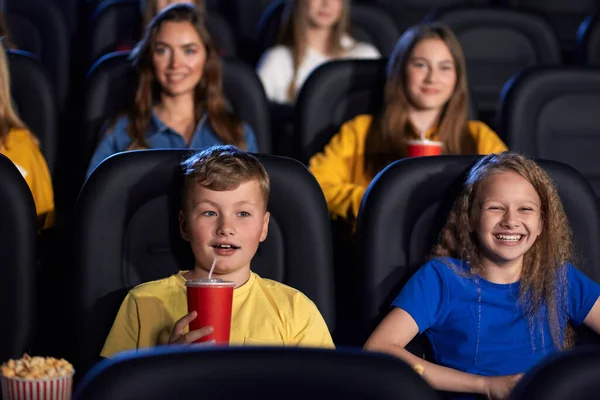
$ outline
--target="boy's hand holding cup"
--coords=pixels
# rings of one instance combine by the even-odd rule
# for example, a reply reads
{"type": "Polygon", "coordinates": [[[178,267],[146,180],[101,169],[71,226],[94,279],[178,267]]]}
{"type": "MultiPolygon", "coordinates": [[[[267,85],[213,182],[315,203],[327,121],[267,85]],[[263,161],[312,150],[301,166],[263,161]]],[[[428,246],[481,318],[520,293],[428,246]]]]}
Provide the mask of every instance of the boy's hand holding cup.
{"type": "MultiPolygon", "coordinates": [[[[207,326],[194,330],[190,326],[190,330],[187,334],[184,329],[196,319],[197,315],[197,311],[192,311],[177,321],[169,339],[169,344],[188,345],[201,340],[209,335],[213,332],[212,326],[207,326]]],[[[215,343],[214,339],[203,342],[209,344],[215,343]]]]}

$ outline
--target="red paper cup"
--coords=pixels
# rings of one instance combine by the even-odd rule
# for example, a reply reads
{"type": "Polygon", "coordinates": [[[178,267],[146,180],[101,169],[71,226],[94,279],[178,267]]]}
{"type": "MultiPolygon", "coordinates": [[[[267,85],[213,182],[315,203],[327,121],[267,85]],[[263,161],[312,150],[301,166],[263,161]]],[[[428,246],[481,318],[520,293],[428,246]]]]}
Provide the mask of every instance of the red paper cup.
{"type": "Polygon", "coordinates": [[[0,377],[2,392],[2,400],[71,400],[73,381],[73,374],[67,376],[45,379],[40,379],[32,380],[20,378],[9,378],[2,376],[0,377]]]}
{"type": "Polygon", "coordinates": [[[197,311],[197,318],[191,322],[189,326],[190,331],[196,330],[208,326],[212,326],[214,330],[213,333],[196,341],[198,343],[214,339],[217,344],[225,345],[229,345],[231,322],[233,291],[235,286],[235,282],[230,282],[219,279],[203,279],[199,280],[191,280],[186,282],[188,307],[188,312],[197,311]]]}
{"type": "Polygon", "coordinates": [[[442,142],[426,140],[412,140],[407,142],[407,157],[411,157],[432,156],[441,155],[442,151],[442,142]]]}

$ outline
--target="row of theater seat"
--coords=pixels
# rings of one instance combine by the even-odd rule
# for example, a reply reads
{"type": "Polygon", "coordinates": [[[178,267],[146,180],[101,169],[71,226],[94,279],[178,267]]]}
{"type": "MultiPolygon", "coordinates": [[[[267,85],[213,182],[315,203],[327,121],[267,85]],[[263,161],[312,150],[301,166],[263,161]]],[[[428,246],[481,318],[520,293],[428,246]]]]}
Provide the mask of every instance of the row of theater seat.
{"type": "MultiPolygon", "coordinates": [[[[101,4],[94,16],[90,33],[90,58],[93,62],[103,55],[114,50],[123,44],[133,44],[139,40],[142,31],[140,9],[138,0],[112,0],[101,4]]],[[[357,39],[371,43],[383,54],[390,55],[399,33],[392,18],[380,9],[371,5],[357,3],[352,7],[351,22],[354,29],[353,34],[357,39]]],[[[246,60],[252,63],[257,60],[259,55],[268,48],[274,45],[286,0],[273,0],[264,12],[256,28],[259,37],[255,55],[246,60]]],[[[207,23],[209,28],[223,54],[231,56],[238,56],[236,39],[234,30],[222,14],[216,11],[209,9],[207,23]]]]}
{"type": "MultiPolygon", "coordinates": [[[[138,284],[167,276],[192,264],[193,258],[188,244],[180,237],[177,219],[180,187],[179,162],[190,152],[185,150],[145,150],[118,154],[107,159],[97,168],[86,183],[79,198],[73,223],[65,234],[64,246],[56,251],[54,265],[71,265],[67,279],[57,279],[58,270],[44,271],[52,280],[37,283],[35,215],[30,193],[18,171],[6,158],[0,157],[0,243],[5,267],[0,294],[8,307],[2,308],[3,320],[14,329],[1,330],[0,359],[17,356],[46,335],[53,333],[66,341],[67,351],[81,373],[95,362],[121,302],[129,289],[138,284]],[[35,312],[38,300],[47,305],[41,312],[35,312]],[[53,325],[33,326],[39,320],[52,321],[53,325]],[[59,322],[62,314],[73,316],[71,321],[59,322]],[[57,298],[66,294],[63,305],[57,298]]],[[[317,305],[335,338],[345,337],[344,343],[361,345],[375,325],[387,311],[391,301],[431,248],[467,172],[477,156],[445,156],[408,159],[395,162],[378,175],[368,188],[358,216],[355,248],[348,264],[334,266],[333,241],[327,207],[319,185],[307,169],[296,160],[272,155],[259,155],[271,177],[272,188],[268,206],[271,216],[268,239],[261,244],[251,267],[261,275],[290,285],[304,292],[317,305]]],[[[600,233],[600,217],[594,193],[586,179],[575,169],[555,161],[539,161],[556,184],[574,233],[578,267],[596,282],[600,282],[600,250],[596,244],[600,233]]]]}
{"type": "Polygon", "coordinates": [[[576,47],[577,28],[585,18],[597,11],[598,2],[583,0],[544,0],[540,1],[530,0],[434,0],[430,1],[410,0],[375,0],[372,2],[383,8],[393,17],[401,31],[425,17],[432,8],[437,8],[461,5],[473,5],[485,7],[496,6],[525,11],[531,11],[544,16],[550,23],[560,39],[562,50],[569,53],[576,47]]]}
{"type": "MultiPolygon", "coordinates": [[[[171,398],[195,399],[200,396],[204,399],[238,398],[267,400],[285,398],[294,400],[344,398],[378,400],[432,400],[442,398],[408,366],[398,360],[378,354],[345,350],[329,351],[309,349],[245,349],[228,350],[182,349],[164,349],[135,355],[131,354],[99,365],[76,389],[75,400],[122,400],[134,398],[155,399],[171,398]],[[200,370],[203,379],[197,378],[200,370]]],[[[572,351],[543,363],[525,375],[511,394],[511,400],[541,400],[592,399],[599,389],[598,370],[599,349],[572,351]]]]}
{"type": "MultiPolygon", "coordinates": [[[[571,51],[574,47],[576,27],[566,28],[575,18],[579,27],[577,52],[581,63],[595,65],[600,62],[600,41],[599,17],[588,3],[567,2],[562,6],[559,1],[541,3],[529,9],[515,0],[492,2],[481,0],[465,1],[449,0],[428,1],[426,5],[410,1],[382,1],[375,2],[355,2],[352,12],[355,37],[375,44],[383,55],[389,55],[395,41],[407,26],[423,20],[437,20],[447,23],[456,31],[466,50],[471,66],[482,63],[501,65],[503,56],[498,56],[498,51],[506,52],[506,59],[513,59],[520,67],[541,64],[557,64],[561,62],[561,50],[565,50],[564,32],[571,30],[573,45],[567,46],[571,51]],[[490,8],[490,3],[509,7],[490,8]]],[[[57,96],[59,110],[64,112],[73,84],[76,88],[80,83],[71,81],[73,65],[88,67],[105,53],[116,49],[123,44],[132,45],[141,35],[139,0],[109,0],[96,4],[89,1],[86,7],[97,6],[78,34],[68,21],[72,21],[69,2],[59,2],[68,16],[63,15],[58,5],[48,1],[22,0],[7,0],[6,17],[13,41],[18,48],[32,53],[40,60],[47,70],[57,96]]],[[[230,0],[228,5],[209,3],[210,27],[227,55],[237,55],[253,64],[264,49],[273,43],[279,23],[284,0],[245,3],[241,0],[230,0]],[[259,44],[252,47],[245,43],[251,36],[259,44]],[[257,12],[261,14],[261,20],[252,21],[257,12]],[[255,54],[242,54],[252,48],[255,54]],[[241,22],[237,21],[243,14],[245,19],[241,22]],[[253,9],[244,15],[244,10],[253,9]]],[[[492,83],[495,88],[514,72],[514,66],[503,65],[504,75],[492,83]]],[[[493,92],[488,98],[486,107],[493,103],[493,92]]],[[[488,75],[484,72],[478,75],[484,79],[488,75]]]]}
{"type": "MultiPolygon", "coordinates": [[[[556,64],[561,63],[561,55],[562,49],[560,39],[551,23],[543,14],[530,10],[488,6],[440,4],[439,6],[429,5],[428,12],[412,23],[436,20],[447,24],[456,32],[459,37],[464,36],[463,42],[474,43],[468,39],[476,37],[483,49],[489,49],[489,43],[498,43],[501,47],[494,47],[495,51],[508,49],[513,41],[523,40],[536,42],[537,58],[530,58],[531,49],[527,49],[522,45],[511,51],[521,50],[523,59],[519,61],[532,64],[541,62],[556,64]]],[[[110,0],[101,4],[94,15],[89,34],[89,56],[92,62],[123,44],[132,45],[138,40],[142,31],[139,0],[110,0]]],[[[385,56],[390,55],[396,40],[404,29],[398,29],[397,21],[382,8],[372,4],[357,3],[352,6],[351,17],[352,33],[357,39],[371,43],[385,56]]],[[[254,57],[241,57],[253,63],[263,51],[274,45],[286,0],[273,0],[262,14],[260,21],[255,28],[258,45],[254,57]]],[[[594,44],[598,35],[598,15],[594,14],[581,19],[578,36],[579,63],[597,63],[600,51],[594,44]]],[[[209,10],[208,25],[224,53],[233,56],[238,56],[235,31],[224,16],[213,10],[209,10]]],[[[575,44],[575,32],[573,32],[573,41],[575,44]]]]}
{"type": "MultiPolygon", "coordinates": [[[[535,13],[544,18],[559,36],[562,50],[574,50],[578,25],[587,17],[596,11],[594,5],[588,1],[568,2],[559,0],[534,3],[515,0],[501,0],[497,1],[481,0],[437,0],[422,2],[411,0],[380,0],[378,1],[353,1],[353,13],[361,14],[362,9],[377,9],[384,17],[377,16],[371,20],[380,22],[382,31],[389,32],[390,23],[400,32],[422,20],[434,9],[466,5],[484,8],[494,7],[535,13]]],[[[236,0],[222,2],[208,2],[209,9],[216,15],[220,13],[224,17],[220,22],[226,22],[233,28],[223,29],[231,32],[228,36],[244,42],[243,50],[249,41],[259,42],[253,50],[258,52],[264,50],[265,42],[261,43],[264,38],[265,28],[280,16],[280,10],[285,0],[257,1],[252,2],[236,0]]],[[[107,15],[95,20],[95,24],[102,25],[105,21],[100,21],[111,14],[111,22],[117,22],[116,16],[120,14],[124,23],[126,14],[135,20],[139,19],[139,0],[127,0],[123,2],[101,1],[99,9],[107,15]]],[[[258,53],[249,58],[243,57],[249,60],[255,60],[258,53]]],[[[352,22],[360,24],[361,19],[352,22]]],[[[123,25],[124,30],[130,29],[123,25]]],[[[140,35],[137,30],[134,35],[140,35]]]]}
{"type": "MultiPolygon", "coordinates": [[[[599,118],[597,111],[600,106],[600,69],[593,67],[548,67],[532,67],[518,73],[504,85],[499,103],[497,122],[494,126],[510,149],[532,156],[561,161],[578,168],[590,181],[600,196],[600,182],[597,177],[600,165],[597,153],[600,146],[599,118]]],[[[284,133],[277,129],[271,130],[272,116],[262,86],[254,71],[248,64],[236,59],[226,59],[224,63],[224,90],[229,103],[239,116],[254,128],[261,153],[287,155],[307,163],[310,157],[323,148],[343,123],[360,114],[376,112],[381,105],[386,60],[340,60],[323,65],[310,76],[301,91],[294,112],[293,150],[287,152],[280,149],[278,143],[284,133]]],[[[27,55],[14,51],[9,51],[9,62],[13,79],[12,94],[24,120],[40,138],[42,150],[51,170],[55,170],[57,160],[62,157],[71,160],[69,169],[80,173],[72,182],[79,189],[92,154],[111,119],[133,95],[135,76],[128,62],[126,52],[114,53],[101,59],[89,72],[80,130],[58,134],[56,109],[51,86],[39,65],[27,55]],[[73,143],[79,151],[73,154],[73,143]]],[[[471,118],[477,119],[478,107],[472,105],[471,118]]],[[[474,82],[471,92],[487,89],[474,82]]]]}

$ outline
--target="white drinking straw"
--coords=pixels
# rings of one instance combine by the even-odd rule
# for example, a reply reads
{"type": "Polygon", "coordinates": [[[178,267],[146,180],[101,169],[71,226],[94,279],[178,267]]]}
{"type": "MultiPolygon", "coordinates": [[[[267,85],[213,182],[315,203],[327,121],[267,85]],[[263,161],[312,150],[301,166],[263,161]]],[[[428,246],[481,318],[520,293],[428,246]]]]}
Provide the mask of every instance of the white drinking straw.
{"type": "Polygon", "coordinates": [[[213,272],[215,268],[217,259],[215,258],[213,262],[209,271],[208,277],[209,281],[212,277],[213,272]]]}

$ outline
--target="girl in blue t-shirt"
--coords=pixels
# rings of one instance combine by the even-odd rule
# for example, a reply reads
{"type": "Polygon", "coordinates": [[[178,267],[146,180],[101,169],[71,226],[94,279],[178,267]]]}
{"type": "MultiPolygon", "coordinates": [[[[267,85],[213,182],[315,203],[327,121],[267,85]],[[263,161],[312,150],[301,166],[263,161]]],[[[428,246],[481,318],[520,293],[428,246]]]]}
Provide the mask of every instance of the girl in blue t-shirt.
{"type": "Polygon", "coordinates": [[[368,339],[365,349],[387,352],[397,356],[415,367],[434,388],[444,391],[481,394],[493,399],[505,399],[520,377],[548,354],[570,347],[573,343],[573,326],[583,323],[600,334],[600,286],[588,278],[569,263],[572,258],[572,244],[570,227],[555,187],[547,174],[535,162],[514,153],[484,156],[469,172],[462,192],[457,199],[433,251],[431,260],[417,271],[394,301],[392,310],[368,339]],[[432,347],[432,362],[426,361],[408,352],[405,347],[416,335],[425,333],[432,347]]]}

